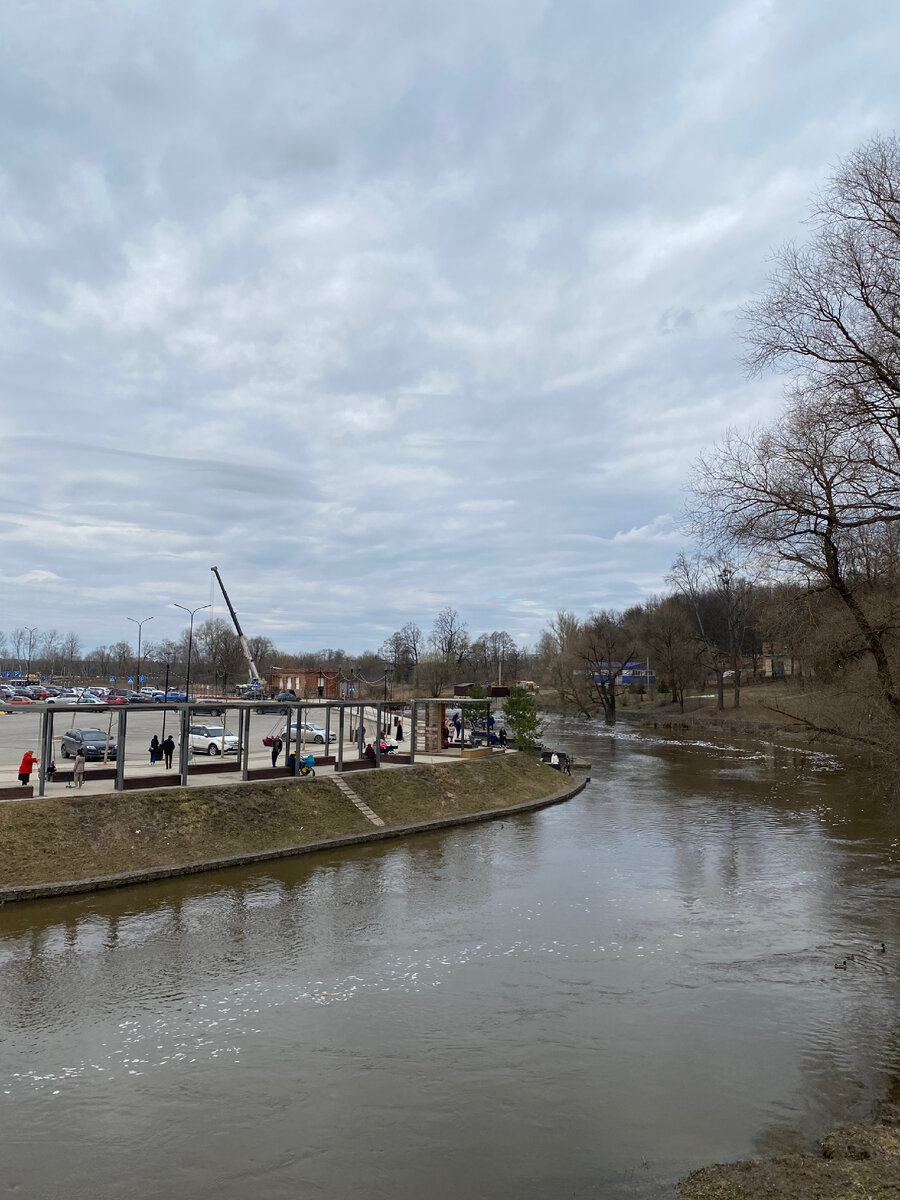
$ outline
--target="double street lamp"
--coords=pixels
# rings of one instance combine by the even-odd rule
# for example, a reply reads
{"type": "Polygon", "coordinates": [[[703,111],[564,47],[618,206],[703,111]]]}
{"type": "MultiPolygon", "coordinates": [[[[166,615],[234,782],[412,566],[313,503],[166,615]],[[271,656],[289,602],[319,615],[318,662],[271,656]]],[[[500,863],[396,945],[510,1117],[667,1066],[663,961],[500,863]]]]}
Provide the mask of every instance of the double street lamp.
{"type": "Polygon", "coordinates": [[[192,642],[192,633],[194,616],[197,612],[211,607],[210,603],[198,607],[192,610],[173,602],[173,606],[177,607],[190,614],[189,636],[185,690],[185,701],[188,702],[190,693],[189,691],[191,664],[192,642]]]}
{"type": "Polygon", "coordinates": [[[154,618],[151,616],[140,621],[133,618],[127,617],[129,621],[136,624],[139,630],[138,637],[137,662],[135,678],[135,682],[137,686],[137,690],[140,690],[141,674],[140,676],[141,666],[141,642],[142,628],[143,624],[154,618]]]}

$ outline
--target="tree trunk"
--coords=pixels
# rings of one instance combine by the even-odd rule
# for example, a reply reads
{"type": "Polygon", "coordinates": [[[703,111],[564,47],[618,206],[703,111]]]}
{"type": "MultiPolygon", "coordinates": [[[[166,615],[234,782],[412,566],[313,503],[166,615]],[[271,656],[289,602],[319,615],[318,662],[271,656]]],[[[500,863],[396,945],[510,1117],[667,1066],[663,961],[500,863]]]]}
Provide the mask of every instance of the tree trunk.
{"type": "Polygon", "coordinates": [[[724,711],[724,671],[722,668],[716,667],[717,693],[717,711],[724,711]]]}

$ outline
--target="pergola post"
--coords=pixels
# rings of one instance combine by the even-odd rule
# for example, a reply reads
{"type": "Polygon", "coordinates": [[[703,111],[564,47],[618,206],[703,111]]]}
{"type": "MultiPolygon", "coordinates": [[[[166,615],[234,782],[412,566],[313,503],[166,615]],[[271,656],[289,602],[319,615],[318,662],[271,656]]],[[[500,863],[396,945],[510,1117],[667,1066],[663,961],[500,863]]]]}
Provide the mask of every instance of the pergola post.
{"type": "Polygon", "coordinates": [[[248,781],[249,777],[249,756],[250,738],[251,716],[252,709],[249,705],[243,711],[244,722],[243,722],[241,751],[242,773],[241,777],[243,781],[248,781]]]}
{"type": "Polygon", "coordinates": [[[117,745],[116,768],[115,791],[124,791],[124,776],[126,741],[126,730],[127,710],[126,706],[121,706],[117,715],[117,745]]]}

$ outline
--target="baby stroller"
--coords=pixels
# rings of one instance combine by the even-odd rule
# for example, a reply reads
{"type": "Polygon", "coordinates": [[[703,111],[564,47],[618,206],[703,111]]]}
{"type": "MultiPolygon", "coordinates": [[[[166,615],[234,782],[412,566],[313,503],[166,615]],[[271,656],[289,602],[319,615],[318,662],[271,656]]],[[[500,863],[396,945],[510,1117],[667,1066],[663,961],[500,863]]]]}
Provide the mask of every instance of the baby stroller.
{"type": "MultiPolygon", "coordinates": [[[[304,776],[310,775],[315,776],[315,771],[314,767],[315,761],[313,754],[310,754],[304,757],[301,757],[297,774],[304,776]]],[[[296,754],[293,751],[288,757],[286,765],[289,773],[295,773],[296,759],[296,754]]]]}

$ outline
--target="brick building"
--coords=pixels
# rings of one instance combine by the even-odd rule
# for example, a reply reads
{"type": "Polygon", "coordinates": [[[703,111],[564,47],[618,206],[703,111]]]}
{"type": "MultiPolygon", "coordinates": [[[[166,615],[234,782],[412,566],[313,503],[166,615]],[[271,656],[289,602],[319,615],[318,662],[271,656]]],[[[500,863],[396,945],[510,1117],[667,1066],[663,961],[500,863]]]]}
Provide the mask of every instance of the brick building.
{"type": "Polygon", "coordinates": [[[337,700],[341,698],[338,674],[336,670],[325,670],[290,667],[288,668],[274,668],[267,674],[267,683],[271,692],[276,695],[282,692],[293,691],[300,699],[311,699],[320,698],[330,700],[337,700]]]}

